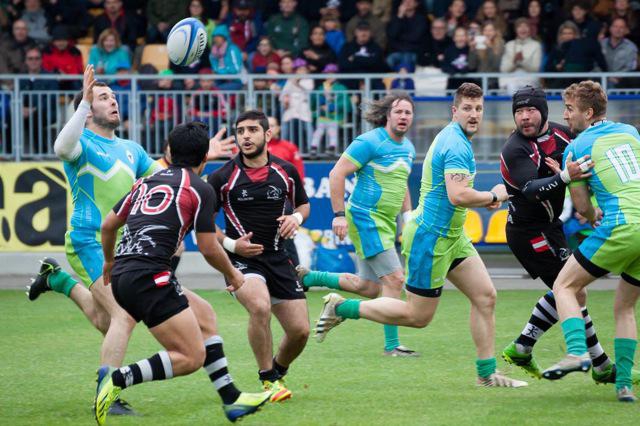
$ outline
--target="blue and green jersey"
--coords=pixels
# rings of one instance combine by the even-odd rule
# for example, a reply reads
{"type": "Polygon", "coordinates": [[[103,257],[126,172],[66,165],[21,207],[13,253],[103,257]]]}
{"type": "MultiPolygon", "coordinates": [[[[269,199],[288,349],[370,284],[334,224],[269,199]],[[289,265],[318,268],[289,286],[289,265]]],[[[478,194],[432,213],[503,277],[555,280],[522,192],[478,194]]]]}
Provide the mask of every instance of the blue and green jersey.
{"type": "Polygon", "coordinates": [[[407,191],[408,179],[415,156],[415,148],[409,139],[405,137],[399,142],[394,141],[384,128],[376,128],[357,137],[348,147],[342,155],[358,167],[355,187],[349,199],[346,209],[346,214],[349,225],[349,235],[356,249],[357,254],[362,258],[368,258],[394,247],[396,235],[396,218],[400,211],[407,191]]]}
{"type": "Polygon", "coordinates": [[[130,191],[133,184],[138,178],[151,174],[160,168],[146,153],[140,145],[132,141],[119,138],[107,139],[85,128],[79,140],[82,147],[82,152],[76,160],[64,162],[64,169],[70,185],[74,207],[71,219],[71,229],[82,230],[89,232],[99,232],[102,221],[113,207],[126,193],[130,191]]]}
{"type": "Polygon", "coordinates": [[[586,129],[565,149],[563,164],[571,151],[574,161],[585,155],[590,155],[595,164],[592,170],[592,176],[585,180],[573,182],[569,185],[581,185],[588,184],[596,197],[597,203],[604,215],[600,226],[606,227],[633,223],[640,224],[640,135],[635,127],[621,123],[604,121],[586,129]]]}
{"type": "Polygon", "coordinates": [[[463,226],[466,220],[467,208],[453,205],[448,198],[445,181],[444,174],[462,174],[470,176],[470,186],[472,186],[476,170],[476,166],[471,143],[458,123],[452,122],[441,131],[436,136],[426,156],[423,166],[419,205],[414,213],[415,220],[419,226],[439,236],[454,238],[463,234],[463,226]]]}

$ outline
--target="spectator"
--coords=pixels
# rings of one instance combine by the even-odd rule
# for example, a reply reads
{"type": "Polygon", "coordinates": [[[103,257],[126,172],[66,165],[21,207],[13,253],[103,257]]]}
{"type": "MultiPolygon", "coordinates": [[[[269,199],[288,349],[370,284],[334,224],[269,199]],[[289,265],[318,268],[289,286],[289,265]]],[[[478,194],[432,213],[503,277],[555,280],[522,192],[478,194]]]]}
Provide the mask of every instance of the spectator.
{"type": "Polygon", "coordinates": [[[385,24],[386,24],[390,21],[392,13],[392,2],[385,0],[373,0],[373,4],[372,11],[373,15],[377,17],[385,24]]]}
{"type": "MultiPolygon", "coordinates": [[[[528,5],[526,19],[527,17],[530,27],[531,37],[538,40],[542,43],[544,52],[549,52],[555,43],[557,23],[557,16],[548,13],[543,16],[543,6],[541,0],[531,0],[528,5]]],[[[553,13],[557,14],[557,10],[552,12],[553,13]]]]}
{"type": "Polygon", "coordinates": [[[205,11],[203,0],[190,0],[188,8],[188,13],[190,17],[198,19],[204,26],[207,34],[207,47],[210,48],[212,41],[212,33],[216,26],[216,22],[212,19],[206,16],[205,11]]]}
{"type": "MultiPolygon", "coordinates": [[[[225,19],[229,12],[229,0],[203,0],[205,9],[205,16],[210,19],[219,22],[225,19]]],[[[264,5],[267,7],[267,4],[264,5]]]]}
{"type": "Polygon", "coordinates": [[[346,25],[345,32],[346,40],[349,42],[353,41],[357,24],[362,21],[368,22],[371,29],[375,41],[383,50],[387,47],[386,29],[384,23],[376,16],[372,13],[373,5],[373,0],[357,0],[356,2],[357,14],[350,19],[346,25]]]}
{"type": "Polygon", "coordinates": [[[41,75],[49,73],[42,68],[42,55],[40,49],[34,46],[26,50],[25,68],[28,78],[20,79],[19,86],[22,92],[24,129],[23,138],[25,143],[24,154],[44,154],[51,151],[50,146],[55,137],[55,132],[51,127],[56,121],[56,109],[57,93],[42,93],[49,91],[56,91],[59,87],[55,80],[37,78],[41,75]]]}
{"type": "Polygon", "coordinates": [[[243,53],[243,57],[256,50],[259,39],[263,32],[262,16],[251,0],[234,0],[232,10],[228,15],[224,23],[229,29],[231,40],[234,44],[238,46],[243,53]]]}
{"type": "Polygon", "coordinates": [[[417,13],[418,5],[417,0],[402,0],[398,10],[397,14],[392,17],[387,28],[387,32],[389,47],[392,53],[387,56],[387,63],[391,69],[401,63],[408,63],[415,67],[417,55],[423,43],[424,38],[427,34],[428,29],[426,17],[417,13]]]}
{"type": "Polygon", "coordinates": [[[399,64],[395,70],[400,76],[392,80],[390,90],[408,91],[413,97],[415,89],[415,84],[412,78],[407,75],[412,74],[414,71],[410,64],[399,64]]]}
{"type": "Polygon", "coordinates": [[[498,0],[498,7],[507,23],[508,26],[514,24],[516,19],[521,16],[521,12],[524,8],[523,0],[498,0]]]}
{"type": "MultiPolygon", "coordinates": [[[[530,37],[530,28],[527,18],[518,18],[514,24],[516,38],[506,43],[505,48],[505,52],[501,59],[500,70],[503,73],[507,73],[522,74],[539,72],[541,68],[542,54],[542,48],[540,43],[530,37]]],[[[510,92],[514,92],[518,88],[528,84],[534,86],[539,86],[538,80],[522,75],[522,76],[503,77],[500,84],[510,92]]]]}
{"type": "MultiPolygon", "coordinates": [[[[351,74],[378,73],[386,72],[388,69],[384,60],[382,48],[372,39],[370,25],[365,21],[361,21],[356,27],[354,41],[346,43],[341,52],[338,59],[339,68],[342,73],[351,74]]],[[[350,91],[359,89],[359,81],[354,79],[350,79],[345,82],[350,91]]],[[[384,89],[384,85],[380,79],[374,79],[371,86],[376,90],[384,89]]]]}
{"type": "MultiPolygon", "coordinates": [[[[213,33],[212,47],[209,59],[214,74],[223,75],[239,75],[243,68],[242,54],[240,50],[230,39],[227,27],[223,25],[218,25],[215,29],[213,33]]],[[[238,90],[242,88],[242,84],[241,80],[225,79],[216,80],[216,87],[221,90],[238,90]]]]}
{"type": "Polygon", "coordinates": [[[166,43],[168,35],[173,25],[187,16],[186,11],[188,10],[189,0],[148,0],[147,7],[148,28],[147,29],[147,43],[166,43]]]}
{"type": "Polygon", "coordinates": [[[64,25],[69,29],[73,40],[84,36],[87,34],[90,22],[90,17],[86,8],[85,0],[49,0],[46,4],[45,8],[50,26],[64,25]]]}
{"type": "MultiPolygon", "coordinates": [[[[566,21],[560,25],[557,32],[557,39],[556,43],[548,54],[544,69],[545,72],[560,72],[564,71],[565,53],[563,46],[568,42],[578,38],[579,36],[579,30],[576,24],[572,21],[566,21]]],[[[566,87],[570,84],[568,79],[560,78],[553,78],[545,82],[547,87],[559,89],[566,87]]]]}
{"type": "Polygon", "coordinates": [[[610,27],[616,18],[623,18],[625,21],[628,29],[627,38],[637,44],[640,40],[640,30],[638,16],[638,12],[631,7],[629,0],[615,0],[613,6],[613,10],[612,10],[608,20],[610,27]]]}
{"type": "Polygon", "coordinates": [[[126,68],[131,68],[131,63],[128,49],[121,45],[119,34],[113,28],[106,28],[99,36],[96,44],[91,49],[89,55],[88,63],[93,65],[97,74],[115,74],[118,66],[126,65],[126,68]]]}
{"type": "MultiPolygon", "coordinates": [[[[52,73],[78,75],[83,74],[83,61],[81,53],[78,49],[70,44],[70,35],[65,26],[59,26],[52,29],[52,42],[43,52],[43,66],[45,70],[52,73]]],[[[60,83],[61,89],[68,90],[74,90],[80,87],[81,81],[66,80],[60,83]]]]}
{"type": "Polygon", "coordinates": [[[48,21],[45,10],[42,6],[41,0],[24,0],[24,10],[20,18],[27,23],[28,31],[28,36],[40,45],[46,45],[51,39],[49,34],[48,21]]]}
{"type": "Polygon", "coordinates": [[[318,25],[312,28],[310,34],[309,47],[302,52],[302,56],[306,60],[311,73],[320,73],[329,64],[337,64],[337,55],[325,40],[325,31],[323,27],[318,25]]]}
{"type": "MultiPolygon", "coordinates": [[[[280,67],[280,74],[295,74],[294,65],[294,60],[289,54],[281,58],[280,67]]],[[[271,87],[276,91],[281,91],[286,83],[287,82],[287,78],[280,79],[275,82],[275,85],[271,87]]]]}
{"type": "Polygon", "coordinates": [[[589,0],[576,0],[570,10],[570,20],[574,22],[578,26],[580,33],[580,38],[584,38],[596,42],[602,29],[602,24],[590,16],[590,4],[589,0]]]}
{"type": "Polygon", "coordinates": [[[280,95],[280,101],[283,109],[282,118],[282,131],[283,137],[294,142],[297,146],[301,146],[310,141],[313,133],[312,118],[310,106],[310,94],[314,87],[313,79],[302,77],[307,74],[308,70],[306,62],[302,59],[297,59],[292,63],[295,73],[302,76],[298,78],[289,78],[286,82],[280,95]]]}
{"type": "Polygon", "coordinates": [[[450,4],[444,17],[445,21],[447,24],[447,35],[453,38],[454,32],[458,27],[462,27],[466,28],[469,23],[469,18],[465,15],[466,9],[466,3],[462,0],[453,0],[450,4]]]}
{"type": "Polygon", "coordinates": [[[447,35],[447,24],[443,18],[437,18],[432,22],[430,32],[430,37],[427,37],[421,49],[421,52],[417,60],[418,65],[425,67],[429,67],[441,69],[445,50],[452,42],[451,38],[447,35]]]}
{"type": "Polygon", "coordinates": [[[345,37],[343,32],[341,31],[339,18],[337,13],[329,13],[321,19],[320,23],[321,27],[325,30],[325,41],[331,48],[336,55],[340,52],[345,42],[345,37]]]}
{"type": "Polygon", "coordinates": [[[21,73],[26,71],[25,58],[26,50],[36,44],[35,41],[28,36],[28,25],[26,21],[19,19],[12,24],[12,34],[5,34],[0,37],[0,52],[3,52],[0,56],[0,74],[8,74],[21,73]]]}
{"type": "Polygon", "coordinates": [[[251,56],[250,67],[251,72],[256,73],[265,73],[267,69],[267,65],[271,63],[279,64],[281,59],[274,50],[269,39],[265,37],[258,43],[256,52],[251,56]]]}
{"type": "Polygon", "coordinates": [[[277,118],[273,116],[269,116],[268,119],[269,123],[269,127],[273,135],[267,145],[269,153],[289,162],[295,166],[302,181],[304,181],[305,172],[302,158],[296,145],[289,141],[280,138],[280,127],[277,118]]]}
{"type": "Polygon", "coordinates": [[[295,12],[297,4],[296,0],[280,0],[279,3],[281,13],[271,17],[267,24],[267,32],[272,44],[279,56],[283,57],[288,54],[297,57],[306,46],[309,32],[309,26],[306,20],[299,14],[295,12]]]}
{"type": "MultiPolygon", "coordinates": [[[[636,71],[637,67],[638,47],[632,41],[625,37],[629,31],[625,18],[614,18],[609,29],[609,36],[601,41],[602,50],[610,72],[629,72],[636,71]]],[[[633,87],[630,83],[637,83],[637,80],[622,79],[612,76],[609,80],[609,85],[613,87],[633,87]]]]}
{"type": "Polygon", "coordinates": [[[198,80],[198,88],[195,93],[191,96],[191,107],[189,113],[192,119],[206,123],[211,128],[217,127],[216,120],[226,118],[226,105],[223,94],[214,92],[214,80],[210,77],[213,73],[211,69],[207,68],[203,68],[198,73],[203,77],[198,80]]]}
{"type": "MultiPolygon", "coordinates": [[[[469,68],[481,73],[493,73],[500,72],[500,63],[505,48],[505,44],[501,33],[497,31],[493,22],[487,20],[482,27],[482,33],[474,39],[470,41],[469,68]]],[[[498,80],[492,77],[489,81],[489,89],[498,89],[498,80]]]]}
{"type": "Polygon", "coordinates": [[[508,30],[508,26],[506,21],[502,15],[502,13],[498,7],[496,1],[492,0],[485,0],[482,4],[477,13],[475,17],[475,21],[481,24],[483,24],[488,21],[492,22],[495,28],[498,32],[502,34],[506,34],[508,30]]]}
{"type": "Polygon", "coordinates": [[[173,80],[165,77],[175,73],[168,69],[159,72],[159,76],[164,77],[157,80],[157,91],[153,97],[153,107],[151,111],[150,123],[152,138],[151,145],[146,150],[150,152],[156,152],[160,141],[166,140],[170,131],[176,123],[176,119],[179,115],[173,94],[165,94],[161,92],[173,90],[173,80]]]}
{"type": "MultiPolygon", "coordinates": [[[[442,70],[449,75],[470,73],[471,69],[469,67],[469,47],[467,30],[463,27],[458,27],[454,33],[453,42],[445,51],[442,70]]],[[[446,90],[456,90],[463,82],[475,82],[474,80],[463,77],[448,77],[446,90]]]]}
{"type": "Polygon", "coordinates": [[[104,13],[96,18],[93,25],[94,44],[98,44],[98,37],[108,28],[115,30],[118,34],[122,44],[126,46],[133,52],[137,43],[138,31],[137,33],[136,17],[123,9],[123,4],[122,0],[104,0],[104,13]]]}
{"type": "MultiPolygon", "coordinates": [[[[317,156],[320,145],[324,136],[326,135],[325,149],[324,153],[329,156],[335,156],[337,148],[339,126],[344,123],[346,114],[351,113],[351,101],[346,87],[338,82],[335,78],[327,78],[322,85],[322,93],[314,98],[314,114],[316,118],[316,127],[313,133],[310,150],[310,154],[312,158],[317,156]]],[[[329,64],[322,72],[333,74],[338,72],[337,66],[333,64],[329,64]]]]}
{"type": "MultiPolygon", "coordinates": [[[[574,31],[579,30],[571,20],[560,26],[566,33],[562,43],[559,47],[559,60],[554,65],[554,69],[550,69],[548,65],[546,70],[558,72],[588,72],[594,70],[594,65],[598,65],[602,71],[607,71],[607,64],[602,53],[601,47],[599,43],[590,38],[582,37],[576,31],[571,37],[565,29],[570,28],[574,31]]],[[[582,79],[563,79],[563,85],[569,85],[574,82],[578,82],[582,79]]]]}

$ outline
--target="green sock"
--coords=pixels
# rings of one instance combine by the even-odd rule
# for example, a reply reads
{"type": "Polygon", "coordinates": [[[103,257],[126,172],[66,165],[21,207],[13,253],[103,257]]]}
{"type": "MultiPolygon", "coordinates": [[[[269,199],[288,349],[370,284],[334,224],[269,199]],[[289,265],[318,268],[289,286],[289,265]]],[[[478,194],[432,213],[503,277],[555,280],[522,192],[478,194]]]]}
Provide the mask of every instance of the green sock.
{"type": "Polygon", "coordinates": [[[61,269],[59,271],[49,274],[47,282],[49,286],[53,291],[64,294],[65,296],[69,297],[72,289],[78,282],[72,278],[70,274],[65,271],[61,269]]]}
{"type": "Polygon", "coordinates": [[[359,307],[361,301],[357,299],[347,299],[338,305],[337,305],[335,310],[337,315],[346,319],[360,319],[359,307]]]}
{"type": "Polygon", "coordinates": [[[587,352],[585,325],[583,318],[571,317],[562,322],[562,328],[567,348],[568,354],[577,355],[582,355],[587,352]]]}
{"type": "Polygon", "coordinates": [[[385,342],[384,351],[391,351],[400,345],[399,341],[398,330],[398,326],[394,325],[388,325],[384,324],[384,332],[385,342]]]}
{"type": "Polygon", "coordinates": [[[478,376],[482,378],[488,378],[491,374],[495,373],[497,365],[496,359],[497,358],[493,357],[488,359],[476,359],[476,367],[478,376]]]}
{"type": "Polygon", "coordinates": [[[340,289],[339,281],[340,275],[339,273],[326,272],[320,271],[311,271],[303,277],[303,285],[309,287],[313,287],[317,286],[326,287],[333,289],[340,289]]]}
{"type": "Polygon", "coordinates": [[[631,389],[632,383],[632,378],[631,374],[634,363],[634,355],[637,344],[637,341],[633,339],[623,338],[615,338],[614,341],[616,370],[616,390],[619,390],[624,387],[631,389]]]}

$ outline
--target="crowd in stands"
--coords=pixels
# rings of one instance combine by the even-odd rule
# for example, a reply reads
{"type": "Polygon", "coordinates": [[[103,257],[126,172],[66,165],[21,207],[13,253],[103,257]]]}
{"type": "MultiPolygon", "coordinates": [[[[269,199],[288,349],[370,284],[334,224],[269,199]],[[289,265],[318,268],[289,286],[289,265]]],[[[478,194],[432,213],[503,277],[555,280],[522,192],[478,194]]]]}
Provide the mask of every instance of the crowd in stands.
{"type": "MultiPolygon", "coordinates": [[[[245,86],[244,73],[265,74],[265,80],[254,80],[255,89],[277,91],[282,105],[282,133],[289,136],[293,119],[313,149],[317,149],[319,140],[324,137],[326,149],[334,149],[335,129],[352,106],[339,92],[362,89],[362,80],[312,80],[303,76],[310,73],[351,74],[398,72],[395,80],[373,79],[373,89],[402,89],[412,93],[417,90],[412,72],[444,77],[446,89],[456,89],[461,82],[470,80],[463,74],[473,72],[500,72],[505,76],[489,80],[489,87],[511,90],[528,82],[560,88],[571,82],[571,78],[541,82],[525,74],[532,72],[636,71],[640,33],[640,0],[264,0],[0,0],[0,74],[81,74],[85,63],[93,64],[98,74],[162,73],[203,75],[203,79],[161,80],[153,83],[158,90],[183,89],[202,91],[237,90],[245,86]],[[207,51],[199,60],[185,68],[169,63],[165,53],[165,64],[146,65],[144,52],[147,47],[164,44],[171,28],[177,21],[190,16],[201,20],[208,33],[207,51]],[[282,79],[277,74],[296,74],[296,78],[282,79]],[[312,99],[308,95],[310,91],[321,93],[312,99]],[[234,78],[215,78],[216,74],[234,78]]],[[[32,77],[25,85],[69,90],[78,88],[81,80],[39,83],[32,77]]],[[[610,78],[609,87],[637,87],[637,80],[610,78]]],[[[191,109],[198,114],[211,114],[202,102],[191,103],[191,109]]],[[[127,91],[127,81],[111,81],[114,90],[127,91]]]]}

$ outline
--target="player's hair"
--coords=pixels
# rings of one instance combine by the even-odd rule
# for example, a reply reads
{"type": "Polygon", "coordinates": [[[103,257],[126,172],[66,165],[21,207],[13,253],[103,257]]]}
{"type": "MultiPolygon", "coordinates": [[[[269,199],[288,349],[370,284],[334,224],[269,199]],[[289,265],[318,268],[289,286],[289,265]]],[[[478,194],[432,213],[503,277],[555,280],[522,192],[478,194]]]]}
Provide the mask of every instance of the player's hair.
{"type": "Polygon", "coordinates": [[[564,100],[570,99],[575,100],[577,106],[581,111],[585,111],[589,108],[593,108],[593,117],[596,118],[602,117],[606,115],[607,104],[608,100],[606,92],[598,82],[588,80],[577,83],[574,83],[565,89],[563,96],[564,100]]]}
{"type": "Polygon", "coordinates": [[[261,111],[257,110],[247,110],[239,115],[236,119],[235,124],[236,129],[240,122],[248,120],[257,120],[265,133],[269,128],[269,124],[267,116],[261,111]]]}
{"type": "Polygon", "coordinates": [[[483,92],[481,87],[474,83],[466,82],[459,86],[455,93],[454,98],[454,106],[458,107],[460,104],[463,98],[468,98],[475,99],[483,97],[483,92]]]}
{"type": "MultiPolygon", "coordinates": [[[[83,92],[82,90],[75,94],[73,101],[74,111],[77,110],[78,107],[82,100],[83,96],[83,92]]],[[[96,82],[93,87],[108,87],[108,84],[104,82],[100,81],[96,81],[96,82]]]]}
{"type": "Polygon", "coordinates": [[[383,98],[373,101],[368,102],[365,106],[364,119],[376,127],[384,127],[387,123],[387,118],[394,106],[401,101],[405,101],[411,104],[412,110],[415,110],[415,105],[410,95],[403,93],[391,93],[383,98]]]}
{"type": "Polygon", "coordinates": [[[196,167],[200,165],[205,157],[209,149],[209,139],[206,124],[199,122],[189,122],[177,125],[169,134],[168,139],[170,148],[172,165],[179,167],[196,167]]]}

